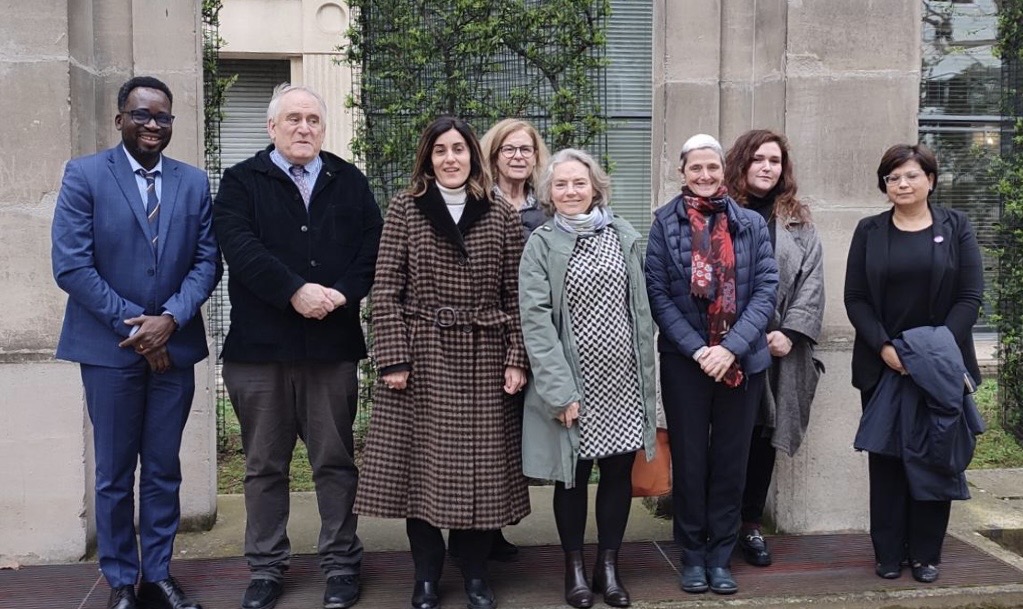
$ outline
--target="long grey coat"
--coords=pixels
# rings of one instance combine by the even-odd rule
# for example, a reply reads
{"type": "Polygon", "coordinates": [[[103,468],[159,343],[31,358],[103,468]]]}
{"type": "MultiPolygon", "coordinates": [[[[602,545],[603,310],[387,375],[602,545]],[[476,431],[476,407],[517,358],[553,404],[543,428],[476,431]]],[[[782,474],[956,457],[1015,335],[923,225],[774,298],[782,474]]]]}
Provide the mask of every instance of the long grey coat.
{"type": "MultiPolygon", "coordinates": [[[[531,365],[530,381],[527,385],[523,420],[522,459],[524,472],[529,477],[562,482],[568,487],[574,486],[580,439],[579,425],[567,429],[555,418],[573,401],[584,403],[578,356],[564,289],[568,264],[578,236],[555,227],[552,219],[533,232],[527,243],[519,271],[519,296],[524,340],[531,365]]],[[[626,262],[629,281],[629,306],[634,332],[641,393],[645,409],[644,446],[648,459],[654,457],[656,428],[656,396],[654,330],[647,294],[637,231],[622,218],[615,217],[607,230],[617,230],[626,262]]]]}
{"type": "Polygon", "coordinates": [[[457,227],[434,185],[420,198],[400,194],[391,203],[386,214],[372,295],[373,357],[378,368],[387,373],[397,367],[412,367],[408,385],[404,390],[389,389],[380,381],[374,388],[374,401],[355,505],[356,513],[380,517],[422,519],[439,528],[496,529],[521,519],[529,513],[528,483],[521,470],[521,425],[515,398],[502,391],[506,366],[528,367],[519,324],[517,275],[522,248],[522,230],[518,214],[503,202],[469,200],[457,227]]]}
{"type": "Polygon", "coordinates": [[[798,332],[810,340],[796,340],[789,354],[782,358],[773,358],[769,376],[770,382],[764,395],[760,421],[767,427],[773,429],[772,446],[792,456],[798,449],[804,437],[820,373],[814,358],[814,346],[819,336],[825,303],[822,249],[820,237],[811,223],[784,222],[779,218],[776,234],[775,253],[779,274],[776,309],[767,331],[788,330],[798,332]]]}

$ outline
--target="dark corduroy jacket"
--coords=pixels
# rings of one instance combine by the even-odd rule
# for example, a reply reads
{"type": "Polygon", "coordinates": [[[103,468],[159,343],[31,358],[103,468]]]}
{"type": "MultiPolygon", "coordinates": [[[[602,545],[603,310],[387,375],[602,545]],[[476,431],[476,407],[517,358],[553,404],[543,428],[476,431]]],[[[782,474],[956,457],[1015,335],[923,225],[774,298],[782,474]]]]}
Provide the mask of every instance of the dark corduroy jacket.
{"type": "Polygon", "coordinates": [[[381,213],[364,175],[353,165],[330,153],[320,152],[323,167],[312,190],[308,212],[295,183],[270,158],[271,146],[224,172],[214,206],[213,224],[228,266],[231,324],[221,355],[224,360],[246,362],[299,361],[356,361],[366,356],[366,346],[360,322],[359,305],[371,288],[382,226],[381,213]],[[335,288],[347,297],[347,304],[321,320],[305,318],[290,305],[290,297],[307,281],[335,288]]]}
{"type": "MultiPolygon", "coordinates": [[[[692,296],[690,286],[692,267],[691,243],[692,231],[680,195],[657,210],[650,233],[646,259],[646,281],[653,318],[659,327],[658,348],[660,352],[678,353],[691,358],[699,348],[708,344],[706,307],[701,307],[692,296]]],[[[735,356],[746,374],[754,374],[768,369],[770,358],[765,336],[769,320],[774,316],[778,280],[778,269],[773,253],[767,224],[757,212],[740,207],[730,196],[727,200],[727,212],[735,257],[737,318],[721,344],[735,356]]]]}

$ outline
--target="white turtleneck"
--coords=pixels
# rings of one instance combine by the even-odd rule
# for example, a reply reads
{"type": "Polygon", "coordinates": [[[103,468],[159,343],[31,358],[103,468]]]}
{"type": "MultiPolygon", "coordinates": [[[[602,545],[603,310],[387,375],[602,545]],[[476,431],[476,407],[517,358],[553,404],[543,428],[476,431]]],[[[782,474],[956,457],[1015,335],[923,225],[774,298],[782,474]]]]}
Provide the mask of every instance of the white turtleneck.
{"type": "Polygon", "coordinates": [[[437,186],[454,221],[457,224],[462,216],[466,202],[466,188],[464,184],[460,187],[455,189],[450,189],[443,186],[438,182],[437,186]]]}

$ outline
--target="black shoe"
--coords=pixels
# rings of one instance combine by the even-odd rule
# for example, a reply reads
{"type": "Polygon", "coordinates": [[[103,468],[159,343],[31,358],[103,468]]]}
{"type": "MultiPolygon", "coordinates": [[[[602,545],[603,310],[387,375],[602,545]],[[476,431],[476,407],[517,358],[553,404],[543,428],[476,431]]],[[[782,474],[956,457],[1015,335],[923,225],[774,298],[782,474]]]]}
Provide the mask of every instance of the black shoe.
{"type": "Polygon", "coordinates": [[[912,575],[915,580],[922,583],[932,583],[938,579],[939,575],[939,571],[937,567],[929,564],[925,565],[916,562],[912,567],[912,575]]]}
{"type": "Polygon", "coordinates": [[[411,600],[411,605],[412,609],[438,609],[440,605],[439,586],[436,581],[416,581],[411,600]]]}
{"type": "Polygon", "coordinates": [[[727,595],[736,593],[739,590],[737,584],[733,578],[729,569],[725,567],[708,567],[706,570],[709,583],[709,587],[711,591],[718,594],[727,595]]]}
{"type": "Polygon", "coordinates": [[[892,564],[885,564],[878,562],[875,566],[875,573],[880,577],[886,579],[898,579],[901,575],[901,566],[898,564],[890,565],[892,564]]]}
{"type": "Polygon", "coordinates": [[[261,578],[254,578],[250,582],[243,596],[241,605],[242,609],[272,609],[283,592],[283,584],[273,579],[261,578]]]}
{"type": "Polygon", "coordinates": [[[107,607],[109,609],[137,609],[137,604],[134,586],[128,585],[111,589],[107,607]]]}
{"type": "Polygon", "coordinates": [[[360,579],[359,575],[353,574],[347,575],[337,575],[328,577],[326,584],[324,595],[324,609],[346,609],[352,606],[359,600],[360,594],[360,579]]]}
{"type": "Polygon", "coordinates": [[[508,562],[516,559],[519,552],[518,547],[510,542],[504,537],[502,532],[499,530],[494,533],[492,546],[488,558],[491,560],[502,562],[508,562]]]}
{"type": "Polygon", "coordinates": [[[744,558],[747,563],[754,566],[768,566],[772,564],[772,557],[765,540],[759,528],[752,528],[748,529],[743,529],[740,533],[738,542],[744,558]]]}
{"type": "Polygon", "coordinates": [[[478,579],[474,578],[465,580],[465,590],[467,597],[467,609],[496,609],[497,603],[493,592],[485,579],[478,579]]]}
{"type": "Polygon", "coordinates": [[[149,609],[203,609],[200,604],[188,598],[173,578],[169,578],[155,582],[143,582],[139,585],[138,594],[138,604],[149,609]]]}
{"type": "Polygon", "coordinates": [[[617,564],[617,550],[599,550],[592,580],[592,587],[594,592],[602,594],[606,604],[615,607],[628,607],[631,603],[628,591],[619,580],[617,564]]]}
{"type": "Polygon", "coordinates": [[[683,566],[680,581],[680,585],[682,590],[688,593],[705,593],[709,588],[705,566],[683,566]]]}
{"type": "Polygon", "coordinates": [[[593,606],[594,597],[586,578],[582,551],[571,551],[565,553],[565,600],[569,605],[578,609],[587,609],[593,606]]]}

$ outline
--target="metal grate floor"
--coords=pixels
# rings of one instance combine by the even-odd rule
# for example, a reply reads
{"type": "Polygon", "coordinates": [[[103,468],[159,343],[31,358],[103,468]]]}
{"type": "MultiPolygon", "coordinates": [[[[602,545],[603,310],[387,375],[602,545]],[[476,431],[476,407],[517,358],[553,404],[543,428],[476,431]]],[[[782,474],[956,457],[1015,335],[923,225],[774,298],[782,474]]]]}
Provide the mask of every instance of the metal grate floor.
{"type": "MultiPolygon", "coordinates": [[[[741,588],[735,599],[745,598],[830,595],[926,587],[914,581],[907,570],[899,580],[884,580],[874,576],[871,543],[866,534],[839,534],[833,535],[775,536],[769,539],[776,563],[770,568],[749,567],[737,556],[733,561],[733,572],[741,588]]],[[[72,564],[24,567],[19,571],[0,571],[0,609],[104,609],[109,591],[94,562],[72,564]]],[[[520,609],[563,606],[563,554],[558,546],[522,547],[517,562],[491,564],[492,583],[502,609],[520,609]]],[[[621,551],[622,580],[630,590],[634,601],[666,602],[697,599],[679,590],[673,558],[678,554],[670,542],[639,542],[626,544],[621,551]]],[[[216,559],[176,560],[172,570],[183,587],[207,609],[237,609],[249,576],[243,557],[216,559]]],[[[982,586],[1023,583],[1023,572],[951,536],[946,542],[940,578],[934,587],[982,586]]],[[[363,567],[363,594],[358,609],[407,608],[413,576],[411,556],[405,552],[367,553],[363,567]]],[[[323,579],[313,555],[295,556],[285,582],[285,593],[276,609],[308,609],[322,606],[323,579]]],[[[445,608],[466,606],[457,569],[449,564],[441,584],[445,608]]],[[[591,565],[596,548],[587,547],[587,559],[591,565]]]]}

